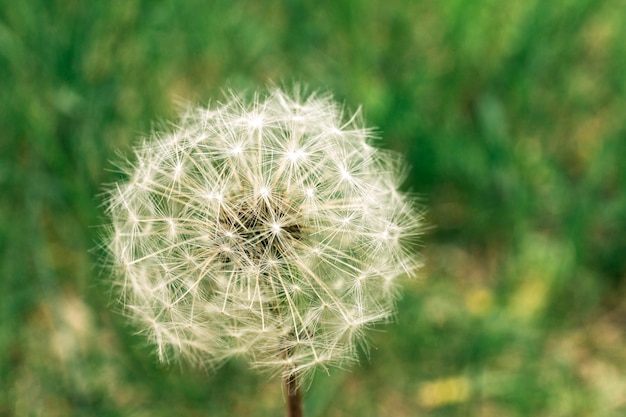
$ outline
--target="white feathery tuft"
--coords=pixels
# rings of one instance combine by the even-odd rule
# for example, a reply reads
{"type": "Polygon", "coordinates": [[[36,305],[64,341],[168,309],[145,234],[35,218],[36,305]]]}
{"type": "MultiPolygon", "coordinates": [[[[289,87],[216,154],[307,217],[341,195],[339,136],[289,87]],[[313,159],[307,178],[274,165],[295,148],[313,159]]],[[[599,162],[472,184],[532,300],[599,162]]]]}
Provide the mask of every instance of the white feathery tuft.
{"type": "Polygon", "coordinates": [[[122,169],[129,179],[112,187],[107,199],[107,209],[113,224],[107,241],[114,263],[120,297],[128,313],[156,344],[160,360],[179,358],[206,365],[215,365],[233,356],[247,357],[254,366],[289,376],[305,376],[318,367],[340,366],[356,358],[355,345],[363,344],[366,327],[389,318],[393,311],[397,276],[413,273],[419,266],[414,244],[421,230],[421,219],[412,198],[398,190],[406,167],[396,153],[378,150],[371,145],[372,131],[362,126],[358,114],[344,121],[342,109],[328,96],[291,97],[276,88],[263,97],[257,96],[250,102],[232,92],[225,103],[213,108],[190,109],[171,132],[156,135],[137,148],[134,162],[122,169]]]}

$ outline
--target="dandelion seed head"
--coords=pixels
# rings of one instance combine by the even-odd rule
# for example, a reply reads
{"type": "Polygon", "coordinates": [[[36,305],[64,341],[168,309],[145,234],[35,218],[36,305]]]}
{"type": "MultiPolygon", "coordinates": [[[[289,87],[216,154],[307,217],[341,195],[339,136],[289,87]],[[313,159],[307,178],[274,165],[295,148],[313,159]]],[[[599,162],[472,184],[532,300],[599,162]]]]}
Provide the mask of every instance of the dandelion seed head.
{"type": "Polygon", "coordinates": [[[216,365],[233,356],[246,357],[254,366],[285,375],[307,375],[315,369],[344,365],[356,359],[356,346],[364,343],[365,329],[390,317],[396,294],[395,277],[412,273],[420,266],[413,245],[421,230],[421,218],[411,197],[398,189],[406,168],[395,153],[377,150],[371,143],[372,135],[356,115],[345,121],[341,108],[328,95],[291,96],[277,89],[248,101],[232,92],[225,103],[209,108],[196,108],[186,111],[173,132],[156,134],[137,148],[134,161],[123,169],[129,179],[114,185],[108,195],[107,208],[112,224],[107,243],[114,261],[120,298],[128,314],[155,344],[158,357],[165,362],[177,358],[204,365],[216,365]]]}

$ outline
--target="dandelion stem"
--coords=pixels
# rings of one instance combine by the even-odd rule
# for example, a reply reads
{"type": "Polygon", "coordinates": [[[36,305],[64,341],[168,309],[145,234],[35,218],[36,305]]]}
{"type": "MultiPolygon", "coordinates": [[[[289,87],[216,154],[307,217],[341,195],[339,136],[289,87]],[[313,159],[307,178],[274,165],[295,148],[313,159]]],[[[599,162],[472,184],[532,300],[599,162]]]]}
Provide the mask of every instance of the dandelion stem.
{"type": "Polygon", "coordinates": [[[300,389],[298,385],[297,377],[294,373],[284,377],[285,386],[287,397],[287,404],[286,417],[303,417],[302,406],[302,398],[300,389]]]}

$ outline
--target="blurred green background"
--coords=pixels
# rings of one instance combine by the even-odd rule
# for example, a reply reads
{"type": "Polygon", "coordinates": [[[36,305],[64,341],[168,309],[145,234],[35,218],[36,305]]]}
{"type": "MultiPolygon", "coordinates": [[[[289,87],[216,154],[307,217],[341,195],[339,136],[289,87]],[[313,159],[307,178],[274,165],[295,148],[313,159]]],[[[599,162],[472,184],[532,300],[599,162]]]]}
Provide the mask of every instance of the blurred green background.
{"type": "Polygon", "coordinates": [[[367,122],[382,131],[383,145],[403,152],[413,166],[407,186],[420,195],[431,227],[421,249],[427,265],[417,280],[405,282],[396,322],[372,333],[373,349],[357,368],[317,375],[306,395],[306,416],[626,416],[626,121],[626,1],[542,0],[228,1],[154,1],[0,0],[0,416],[270,416],[284,413],[280,382],[256,375],[243,363],[231,362],[214,374],[177,365],[159,366],[152,350],[110,307],[113,302],[97,249],[99,226],[105,223],[99,194],[105,184],[118,179],[111,162],[129,151],[139,136],[150,132],[153,121],[175,118],[178,102],[218,99],[224,87],[255,89],[271,80],[280,83],[304,82],[314,89],[330,90],[352,109],[362,103],[367,122]]]}

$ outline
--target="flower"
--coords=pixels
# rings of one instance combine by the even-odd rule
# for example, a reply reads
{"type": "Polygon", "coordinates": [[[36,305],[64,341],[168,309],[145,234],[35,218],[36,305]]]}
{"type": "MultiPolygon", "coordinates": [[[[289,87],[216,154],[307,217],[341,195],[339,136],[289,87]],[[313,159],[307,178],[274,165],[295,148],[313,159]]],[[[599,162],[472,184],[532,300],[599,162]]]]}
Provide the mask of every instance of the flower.
{"type": "Polygon", "coordinates": [[[137,148],[134,161],[121,167],[128,179],[113,185],[107,197],[107,210],[112,222],[106,243],[112,255],[120,297],[126,312],[156,345],[159,359],[180,358],[204,365],[215,365],[233,356],[244,356],[255,366],[279,373],[286,377],[303,375],[317,368],[343,364],[356,358],[356,346],[365,342],[365,328],[389,318],[393,311],[397,276],[414,273],[419,264],[412,245],[420,231],[421,219],[410,196],[398,190],[406,171],[399,155],[372,147],[373,131],[362,126],[358,113],[346,120],[341,108],[328,96],[312,94],[302,98],[276,89],[249,101],[231,92],[226,102],[214,107],[189,109],[169,132],[156,134],[137,148]]]}

